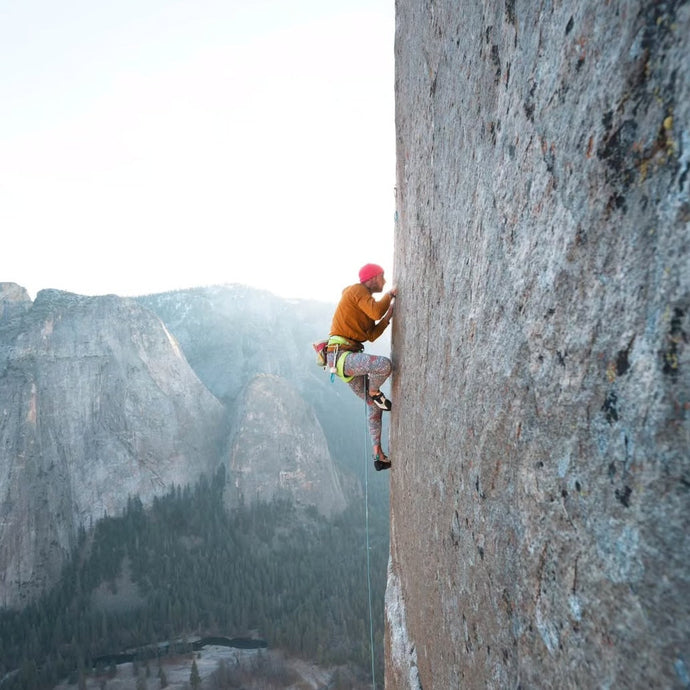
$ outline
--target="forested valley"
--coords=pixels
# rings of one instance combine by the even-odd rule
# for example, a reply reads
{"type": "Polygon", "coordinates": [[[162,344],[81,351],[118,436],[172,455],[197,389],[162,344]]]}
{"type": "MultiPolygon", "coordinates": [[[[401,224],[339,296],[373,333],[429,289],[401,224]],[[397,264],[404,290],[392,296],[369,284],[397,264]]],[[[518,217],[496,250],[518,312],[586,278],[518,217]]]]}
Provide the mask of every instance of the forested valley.
{"type": "MultiPolygon", "coordinates": [[[[33,690],[53,687],[60,679],[92,673],[97,658],[160,643],[205,635],[256,636],[266,640],[269,647],[322,664],[358,666],[363,674],[371,673],[364,496],[352,504],[344,513],[330,520],[286,500],[243,506],[227,512],[222,503],[226,476],[222,468],[213,479],[204,478],[194,487],[174,487],[145,510],[138,497],[131,497],[122,516],[109,516],[80,531],[78,545],[57,586],[22,611],[0,610],[0,689],[5,690],[33,690]]],[[[376,675],[383,674],[384,595],[388,550],[388,518],[387,495],[377,494],[368,508],[376,675]]]]}

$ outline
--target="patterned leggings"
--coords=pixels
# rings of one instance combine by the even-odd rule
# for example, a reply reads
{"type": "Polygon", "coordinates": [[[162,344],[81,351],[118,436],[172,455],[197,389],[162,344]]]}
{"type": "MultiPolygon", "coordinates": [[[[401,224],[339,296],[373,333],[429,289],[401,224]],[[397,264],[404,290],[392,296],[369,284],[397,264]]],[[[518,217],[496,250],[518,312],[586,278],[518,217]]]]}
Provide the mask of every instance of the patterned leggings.
{"type": "MultiPolygon", "coordinates": [[[[382,410],[373,403],[366,390],[380,390],[380,387],[391,374],[391,360],[382,356],[371,355],[364,353],[350,353],[345,360],[343,371],[346,376],[355,376],[348,384],[356,395],[367,402],[369,432],[373,445],[381,445],[381,428],[382,410]],[[367,385],[367,375],[369,380],[367,385]]],[[[334,352],[328,354],[328,366],[333,367],[334,352]]]]}

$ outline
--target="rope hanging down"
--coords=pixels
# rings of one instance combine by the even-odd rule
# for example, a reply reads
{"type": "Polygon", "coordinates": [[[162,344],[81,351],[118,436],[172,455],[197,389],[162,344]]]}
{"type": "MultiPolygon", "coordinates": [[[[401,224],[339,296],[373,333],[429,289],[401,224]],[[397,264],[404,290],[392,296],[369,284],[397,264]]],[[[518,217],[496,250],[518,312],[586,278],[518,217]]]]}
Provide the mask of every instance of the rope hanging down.
{"type": "Polygon", "coordinates": [[[364,393],[364,404],[365,422],[364,429],[365,433],[364,454],[364,473],[365,495],[365,520],[367,583],[369,620],[371,664],[372,680],[372,689],[376,690],[375,662],[374,647],[371,579],[370,556],[369,521],[368,492],[369,457],[369,437],[367,428],[368,410],[367,395],[368,397],[368,376],[365,380],[364,393]]]}

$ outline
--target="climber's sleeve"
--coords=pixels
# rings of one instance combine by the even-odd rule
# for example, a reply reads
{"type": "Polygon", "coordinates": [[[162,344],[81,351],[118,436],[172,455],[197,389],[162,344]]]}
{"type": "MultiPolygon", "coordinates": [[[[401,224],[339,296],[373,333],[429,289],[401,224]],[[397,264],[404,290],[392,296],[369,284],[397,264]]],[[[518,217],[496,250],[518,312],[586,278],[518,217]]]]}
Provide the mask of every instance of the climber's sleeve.
{"type": "Polygon", "coordinates": [[[358,298],[357,304],[358,308],[370,318],[375,321],[379,321],[385,313],[390,305],[391,299],[390,293],[386,293],[379,301],[375,300],[373,296],[365,289],[358,298]]]}
{"type": "Polygon", "coordinates": [[[385,330],[388,325],[388,320],[384,321],[379,321],[370,332],[369,337],[369,341],[373,341],[377,339],[385,330]]]}
{"type": "Polygon", "coordinates": [[[376,340],[384,331],[389,322],[379,320],[384,316],[390,305],[392,299],[390,293],[385,294],[380,300],[376,301],[369,292],[365,291],[362,295],[357,304],[358,308],[372,321],[371,325],[367,330],[367,338],[370,342],[376,340]]]}

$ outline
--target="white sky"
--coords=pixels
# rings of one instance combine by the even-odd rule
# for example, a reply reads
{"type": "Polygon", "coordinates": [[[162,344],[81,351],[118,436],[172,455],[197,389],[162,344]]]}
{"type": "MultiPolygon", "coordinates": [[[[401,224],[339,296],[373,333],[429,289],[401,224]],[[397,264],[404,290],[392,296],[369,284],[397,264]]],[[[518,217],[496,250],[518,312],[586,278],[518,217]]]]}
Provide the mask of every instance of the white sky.
{"type": "Polygon", "coordinates": [[[56,288],[84,294],[136,295],[196,286],[238,282],[264,288],[285,297],[312,297],[335,302],[344,286],[356,281],[359,266],[370,261],[383,265],[392,284],[395,160],[393,76],[394,0],[119,0],[110,3],[91,0],[0,0],[0,282],[18,282],[34,296],[42,288],[56,288]]]}

